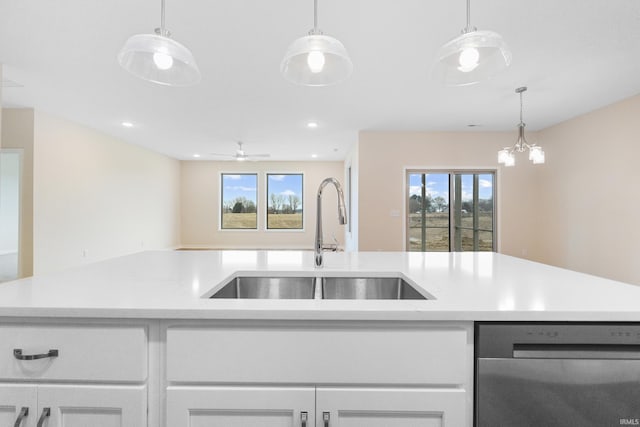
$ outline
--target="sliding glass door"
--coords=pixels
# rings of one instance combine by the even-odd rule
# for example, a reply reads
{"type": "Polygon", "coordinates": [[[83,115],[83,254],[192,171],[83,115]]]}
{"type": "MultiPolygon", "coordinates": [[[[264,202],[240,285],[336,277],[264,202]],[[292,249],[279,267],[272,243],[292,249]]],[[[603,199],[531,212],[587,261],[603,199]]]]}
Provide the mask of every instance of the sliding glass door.
{"type": "Polygon", "coordinates": [[[495,251],[495,171],[421,171],[407,171],[407,251],[495,251]]]}

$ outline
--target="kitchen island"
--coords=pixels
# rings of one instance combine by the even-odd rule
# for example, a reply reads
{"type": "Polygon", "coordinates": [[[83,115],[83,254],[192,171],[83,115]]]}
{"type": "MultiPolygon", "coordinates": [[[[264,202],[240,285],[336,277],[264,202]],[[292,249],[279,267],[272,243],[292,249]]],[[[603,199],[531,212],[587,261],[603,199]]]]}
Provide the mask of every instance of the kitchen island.
{"type": "Polygon", "coordinates": [[[132,255],[0,285],[0,424],[28,426],[143,426],[391,426],[472,426],[473,402],[474,321],[523,321],[640,322],[640,287],[560,269],[494,253],[326,253],[323,269],[314,269],[312,251],[156,251],[132,255]],[[309,276],[376,277],[400,276],[430,298],[425,300],[286,300],[212,299],[208,298],[233,277],[255,275],[281,277],[309,276]]]}

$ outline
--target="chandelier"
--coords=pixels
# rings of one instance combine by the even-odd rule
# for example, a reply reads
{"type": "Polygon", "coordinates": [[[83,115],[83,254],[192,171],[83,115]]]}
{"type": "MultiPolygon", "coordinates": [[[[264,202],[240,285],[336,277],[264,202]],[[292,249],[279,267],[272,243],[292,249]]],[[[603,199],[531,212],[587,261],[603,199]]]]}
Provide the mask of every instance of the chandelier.
{"type": "Polygon", "coordinates": [[[498,152],[498,162],[508,167],[515,165],[515,157],[514,153],[522,153],[529,149],[529,159],[535,164],[543,164],[545,161],[545,154],[542,148],[535,144],[529,144],[526,140],[524,131],[525,127],[525,123],[523,121],[523,106],[522,95],[527,89],[527,87],[519,87],[514,91],[520,95],[520,122],[518,125],[518,138],[516,143],[511,147],[506,147],[498,152]]]}

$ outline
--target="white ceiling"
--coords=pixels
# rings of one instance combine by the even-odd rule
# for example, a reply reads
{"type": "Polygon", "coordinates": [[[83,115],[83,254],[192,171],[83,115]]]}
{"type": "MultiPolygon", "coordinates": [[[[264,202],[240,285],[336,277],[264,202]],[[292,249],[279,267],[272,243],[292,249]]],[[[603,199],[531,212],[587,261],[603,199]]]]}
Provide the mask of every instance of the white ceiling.
{"type": "Polygon", "coordinates": [[[541,129],[640,92],[640,0],[472,0],[472,25],[501,33],[513,51],[513,66],[493,80],[469,87],[449,88],[439,86],[430,76],[437,48],[465,27],[465,0],[319,0],[319,28],[344,42],[354,64],[354,73],[348,81],[333,87],[316,88],[293,86],[279,75],[279,65],[288,44],[309,31],[313,22],[313,0],[166,0],[166,23],[174,38],[191,49],[202,72],[202,83],[190,88],[165,87],[137,79],[120,68],[115,57],[129,35],[152,32],[160,23],[160,0],[0,0],[0,63],[4,63],[4,77],[24,87],[3,87],[3,106],[36,108],[89,126],[122,139],[180,159],[189,159],[197,152],[206,160],[211,152],[235,152],[237,140],[243,140],[246,152],[270,152],[273,160],[310,160],[313,152],[322,160],[342,160],[361,130],[468,130],[467,124],[481,125],[472,130],[513,130],[515,140],[520,104],[514,88],[525,85],[530,89],[525,95],[525,121],[531,130],[541,129]],[[320,124],[314,131],[305,126],[310,119],[320,124]],[[129,120],[136,125],[128,130],[120,122],[129,120]]]}

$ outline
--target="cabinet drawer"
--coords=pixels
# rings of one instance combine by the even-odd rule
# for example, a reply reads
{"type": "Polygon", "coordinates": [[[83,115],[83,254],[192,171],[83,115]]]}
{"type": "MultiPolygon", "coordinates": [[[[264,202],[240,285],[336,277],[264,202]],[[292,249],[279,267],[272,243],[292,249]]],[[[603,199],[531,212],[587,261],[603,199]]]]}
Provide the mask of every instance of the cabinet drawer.
{"type": "Polygon", "coordinates": [[[451,327],[341,327],[336,325],[310,328],[253,326],[239,327],[172,327],[167,330],[167,380],[175,382],[258,383],[368,384],[394,384],[415,385],[419,384],[462,385],[468,382],[472,348],[467,329],[451,327]]]}
{"type": "Polygon", "coordinates": [[[64,380],[137,382],[144,381],[147,376],[147,343],[146,330],[143,326],[129,327],[107,326],[50,325],[40,324],[5,324],[0,326],[0,380],[36,379],[41,380],[64,380]],[[20,360],[13,354],[16,349],[22,350],[22,355],[27,357],[35,355],[46,354],[51,350],[57,350],[58,356],[32,360],[20,360]]]}

